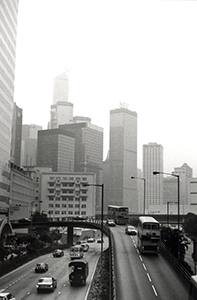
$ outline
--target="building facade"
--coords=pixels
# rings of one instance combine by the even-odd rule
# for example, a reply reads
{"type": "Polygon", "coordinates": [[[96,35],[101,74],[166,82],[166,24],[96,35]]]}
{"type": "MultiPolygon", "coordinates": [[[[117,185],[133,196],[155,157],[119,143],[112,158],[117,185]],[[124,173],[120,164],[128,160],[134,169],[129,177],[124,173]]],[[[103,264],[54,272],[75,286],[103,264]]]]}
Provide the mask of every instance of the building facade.
{"type": "Polygon", "coordinates": [[[37,149],[38,131],[41,130],[42,130],[42,126],[31,124],[29,125],[26,124],[22,125],[22,137],[21,156],[21,166],[36,166],[37,162],[37,149]]]}
{"type": "MultiPolygon", "coordinates": [[[[75,156],[74,161],[75,159],[74,170],[76,172],[86,172],[84,173],[90,172],[96,174],[96,184],[103,184],[103,128],[92,124],[86,118],[86,122],[80,123],[71,124],[67,124],[59,126],[60,129],[64,129],[71,132],[75,135],[75,156]]],[[[101,198],[102,194],[101,189],[97,188],[96,191],[96,211],[98,214],[101,213],[101,198]]]]}
{"type": "Polygon", "coordinates": [[[0,103],[0,205],[1,209],[8,207],[10,192],[10,167],[9,163],[10,159],[12,126],[13,108],[15,69],[16,46],[17,28],[18,0],[9,1],[5,0],[0,0],[0,10],[1,14],[0,23],[1,48],[0,63],[0,96],[1,94],[0,103]]]}
{"type": "Polygon", "coordinates": [[[68,101],[69,76],[68,71],[67,71],[54,78],[53,91],[53,103],[51,106],[50,116],[50,120],[48,128],[53,129],[58,128],[59,125],[72,123],[73,119],[73,104],[69,102],[68,101]]]}
{"type": "Polygon", "coordinates": [[[21,165],[21,151],[22,133],[22,109],[17,106],[15,102],[14,105],[13,110],[12,129],[11,148],[10,161],[14,164],[20,167],[21,165]]]}
{"type": "Polygon", "coordinates": [[[149,206],[158,206],[163,204],[163,175],[159,174],[155,176],[153,174],[154,171],[163,172],[163,146],[156,143],[148,143],[150,144],[143,145],[143,171],[144,177],[146,181],[146,194],[145,196],[146,200],[145,207],[145,211],[146,213],[150,213],[149,208],[149,206]]]}
{"type": "Polygon", "coordinates": [[[97,187],[91,186],[87,186],[87,184],[96,184],[96,178],[95,174],[91,173],[69,172],[70,173],[54,172],[42,172],[41,175],[41,203],[40,212],[48,215],[46,216],[52,220],[59,221],[63,221],[76,216],[79,215],[90,218],[95,218],[96,188],[97,187]]]}
{"type": "Polygon", "coordinates": [[[134,213],[138,212],[138,204],[137,185],[136,181],[131,181],[131,176],[137,176],[137,113],[129,110],[125,108],[118,108],[120,109],[110,110],[110,146],[108,162],[109,166],[108,167],[109,177],[108,184],[105,189],[105,202],[108,206],[110,204],[117,205],[123,205],[129,207],[130,213],[134,213]]]}
{"type": "Polygon", "coordinates": [[[74,171],[74,166],[75,144],[75,135],[71,132],[63,129],[57,128],[59,129],[42,130],[38,132],[37,156],[37,167],[51,167],[53,172],[70,172],[74,171]]]}

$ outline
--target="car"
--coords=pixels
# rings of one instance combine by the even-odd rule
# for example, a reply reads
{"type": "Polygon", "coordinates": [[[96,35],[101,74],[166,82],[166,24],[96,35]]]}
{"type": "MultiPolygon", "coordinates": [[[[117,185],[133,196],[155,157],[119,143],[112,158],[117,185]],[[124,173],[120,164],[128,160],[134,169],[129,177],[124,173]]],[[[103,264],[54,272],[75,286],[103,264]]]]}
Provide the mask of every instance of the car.
{"type": "Polygon", "coordinates": [[[80,245],[83,249],[84,252],[87,252],[89,249],[89,245],[86,243],[81,243],[80,245]]]}
{"type": "Polygon", "coordinates": [[[134,226],[130,225],[127,225],[125,229],[125,233],[129,235],[137,235],[137,231],[134,226]]]}
{"type": "Polygon", "coordinates": [[[107,222],[108,226],[115,227],[116,225],[113,219],[107,219],[107,222]]]}
{"type": "Polygon", "coordinates": [[[15,298],[12,294],[8,292],[4,292],[4,290],[0,290],[0,300],[15,300],[15,298]]]}
{"type": "Polygon", "coordinates": [[[53,256],[54,257],[59,257],[64,256],[64,251],[60,249],[56,249],[55,251],[54,249],[53,256]]]}
{"type": "Polygon", "coordinates": [[[93,238],[88,238],[87,241],[87,243],[91,243],[95,242],[95,239],[93,238]]]}
{"type": "Polygon", "coordinates": [[[38,294],[40,291],[49,291],[53,292],[56,287],[57,289],[57,279],[56,279],[52,277],[42,277],[44,278],[40,278],[36,286],[37,288],[37,289],[38,294]]]}
{"type": "Polygon", "coordinates": [[[44,263],[37,263],[35,267],[35,271],[36,273],[43,272],[49,271],[48,270],[48,264],[44,263]]]}
{"type": "Polygon", "coordinates": [[[102,239],[97,239],[97,243],[104,243],[104,240],[102,239]]]}

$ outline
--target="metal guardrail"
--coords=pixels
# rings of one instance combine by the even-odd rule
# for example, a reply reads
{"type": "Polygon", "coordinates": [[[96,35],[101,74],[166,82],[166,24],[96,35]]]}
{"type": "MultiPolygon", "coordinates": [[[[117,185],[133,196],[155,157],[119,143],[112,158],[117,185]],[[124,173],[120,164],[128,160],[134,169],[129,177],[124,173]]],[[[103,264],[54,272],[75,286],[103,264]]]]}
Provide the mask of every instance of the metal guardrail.
{"type": "Polygon", "coordinates": [[[116,300],[115,285],[115,279],[114,262],[114,245],[113,234],[112,236],[110,229],[109,232],[109,236],[108,234],[109,240],[109,257],[109,274],[110,278],[109,279],[109,300],[116,300]]]}
{"type": "Polygon", "coordinates": [[[163,256],[169,261],[174,268],[179,274],[182,278],[188,287],[190,284],[191,279],[191,275],[190,273],[180,262],[170,251],[165,245],[162,241],[160,244],[160,251],[163,256]]]}

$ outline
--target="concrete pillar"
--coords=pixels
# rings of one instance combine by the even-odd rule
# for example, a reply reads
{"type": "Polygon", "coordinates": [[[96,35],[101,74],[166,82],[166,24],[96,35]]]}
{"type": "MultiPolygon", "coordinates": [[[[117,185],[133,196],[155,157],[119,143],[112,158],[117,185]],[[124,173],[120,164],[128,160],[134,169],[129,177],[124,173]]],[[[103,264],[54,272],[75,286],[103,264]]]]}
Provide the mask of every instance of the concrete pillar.
{"type": "Polygon", "coordinates": [[[67,243],[69,246],[73,245],[73,227],[68,226],[67,233],[67,243]]]}

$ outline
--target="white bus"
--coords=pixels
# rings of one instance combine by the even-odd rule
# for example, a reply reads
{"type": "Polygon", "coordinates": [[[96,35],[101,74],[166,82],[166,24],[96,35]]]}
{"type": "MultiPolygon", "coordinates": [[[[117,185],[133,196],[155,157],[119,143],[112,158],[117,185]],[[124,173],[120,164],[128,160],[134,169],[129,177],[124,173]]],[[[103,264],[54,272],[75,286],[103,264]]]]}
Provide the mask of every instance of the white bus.
{"type": "Polygon", "coordinates": [[[120,206],[112,205],[108,205],[108,217],[109,219],[113,219],[115,223],[120,225],[124,225],[129,222],[128,221],[129,208],[126,206],[120,206]]]}
{"type": "Polygon", "coordinates": [[[192,275],[194,276],[191,276],[190,288],[189,293],[189,300],[196,300],[197,298],[197,275],[192,275]]]}
{"type": "Polygon", "coordinates": [[[140,216],[138,220],[137,243],[140,253],[156,253],[156,255],[159,251],[159,244],[161,235],[160,232],[160,226],[159,222],[152,217],[148,216],[140,216]]]}

